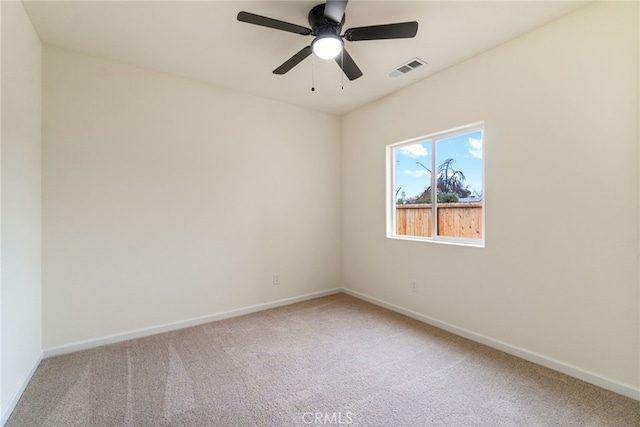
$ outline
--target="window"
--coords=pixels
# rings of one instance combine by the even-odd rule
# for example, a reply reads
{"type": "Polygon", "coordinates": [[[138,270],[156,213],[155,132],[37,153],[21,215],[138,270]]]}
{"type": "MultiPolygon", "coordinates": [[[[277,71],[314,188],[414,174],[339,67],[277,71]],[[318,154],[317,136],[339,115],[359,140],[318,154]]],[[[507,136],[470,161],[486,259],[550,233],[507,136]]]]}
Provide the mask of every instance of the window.
{"type": "Polygon", "coordinates": [[[484,246],[483,129],[483,124],[475,124],[394,144],[387,146],[388,211],[387,218],[387,237],[414,240],[434,241],[484,246]]]}

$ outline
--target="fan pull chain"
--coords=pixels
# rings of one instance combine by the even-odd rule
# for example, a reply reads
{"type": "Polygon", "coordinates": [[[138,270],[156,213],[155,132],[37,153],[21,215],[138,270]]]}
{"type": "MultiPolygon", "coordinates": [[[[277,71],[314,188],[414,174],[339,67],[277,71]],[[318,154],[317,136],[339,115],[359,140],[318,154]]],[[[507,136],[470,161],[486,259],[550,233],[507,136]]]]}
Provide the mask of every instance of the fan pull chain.
{"type": "Polygon", "coordinates": [[[311,90],[312,92],[315,91],[315,85],[314,80],[315,82],[314,76],[314,72],[315,56],[316,55],[312,54],[312,85],[311,90]]]}
{"type": "Polygon", "coordinates": [[[341,50],[341,67],[342,71],[341,76],[341,89],[344,90],[344,46],[341,50]]]}

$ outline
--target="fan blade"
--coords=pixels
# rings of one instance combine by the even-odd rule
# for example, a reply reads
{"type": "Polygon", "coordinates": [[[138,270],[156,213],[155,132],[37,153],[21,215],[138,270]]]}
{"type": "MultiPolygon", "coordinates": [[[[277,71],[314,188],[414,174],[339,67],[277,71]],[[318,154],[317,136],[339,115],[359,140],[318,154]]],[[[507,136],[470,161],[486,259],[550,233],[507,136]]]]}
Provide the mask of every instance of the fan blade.
{"type": "Polygon", "coordinates": [[[350,80],[354,80],[362,76],[363,74],[352,58],[344,48],[343,49],[342,53],[335,58],[335,60],[348,78],[350,80]]]}
{"type": "Polygon", "coordinates": [[[312,30],[305,27],[258,15],[242,11],[237,14],[237,20],[239,21],[257,25],[303,35],[308,35],[312,34],[312,30]]]}
{"type": "Polygon", "coordinates": [[[307,46],[302,49],[281,65],[272,72],[275,74],[282,75],[286,73],[298,64],[312,53],[311,46],[307,46]]]}
{"type": "Polygon", "coordinates": [[[324,18],[328,20],[332,21],[336,23],[341,23],[344,15],[348,0],[327,0],[324,9],[324,18]]]}
{"type": "Polygon", "coordinates": [[[418,26],[418,22],[414,21],[408,22],[371,26],[351,28],[345,31],[344,38],[349,41],[375,40],[386,39],[413,38],[417,34],[418,26]]]}

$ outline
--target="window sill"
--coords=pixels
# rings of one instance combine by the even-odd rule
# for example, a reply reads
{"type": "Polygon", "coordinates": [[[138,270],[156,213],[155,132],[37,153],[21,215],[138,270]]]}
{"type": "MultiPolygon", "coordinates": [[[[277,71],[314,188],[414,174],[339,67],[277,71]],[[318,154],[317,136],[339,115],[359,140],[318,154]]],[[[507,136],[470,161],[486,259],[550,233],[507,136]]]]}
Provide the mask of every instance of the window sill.
{"type": "Polygon", "coordinates": [[[388,235],[386,238],[396,240],[409,241],[431,243],[459,246],[478,248],[484,248],[485,244],[484,240],[465,240],[457,239],[455,240],[443,238],[442,237],[434,239],[435,238],[425,238],[417,236],[410,236],[388,235]]]}

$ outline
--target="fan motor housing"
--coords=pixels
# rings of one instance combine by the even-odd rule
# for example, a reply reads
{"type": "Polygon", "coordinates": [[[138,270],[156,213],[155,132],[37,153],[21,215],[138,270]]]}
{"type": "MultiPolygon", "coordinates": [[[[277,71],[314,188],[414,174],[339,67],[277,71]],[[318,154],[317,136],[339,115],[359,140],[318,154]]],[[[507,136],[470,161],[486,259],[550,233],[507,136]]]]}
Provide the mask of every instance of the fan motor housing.
{"type": "Polygon", "coordinates": [[[308,16],[309,23],[312,29],[314,35],[334,34],[339,36],[343,25],[345,21],[346,14],[343,15],[341,22],[336,22],[326,19],[324,15],[325,4],[319,4],[311,9],[308,16]]]}

